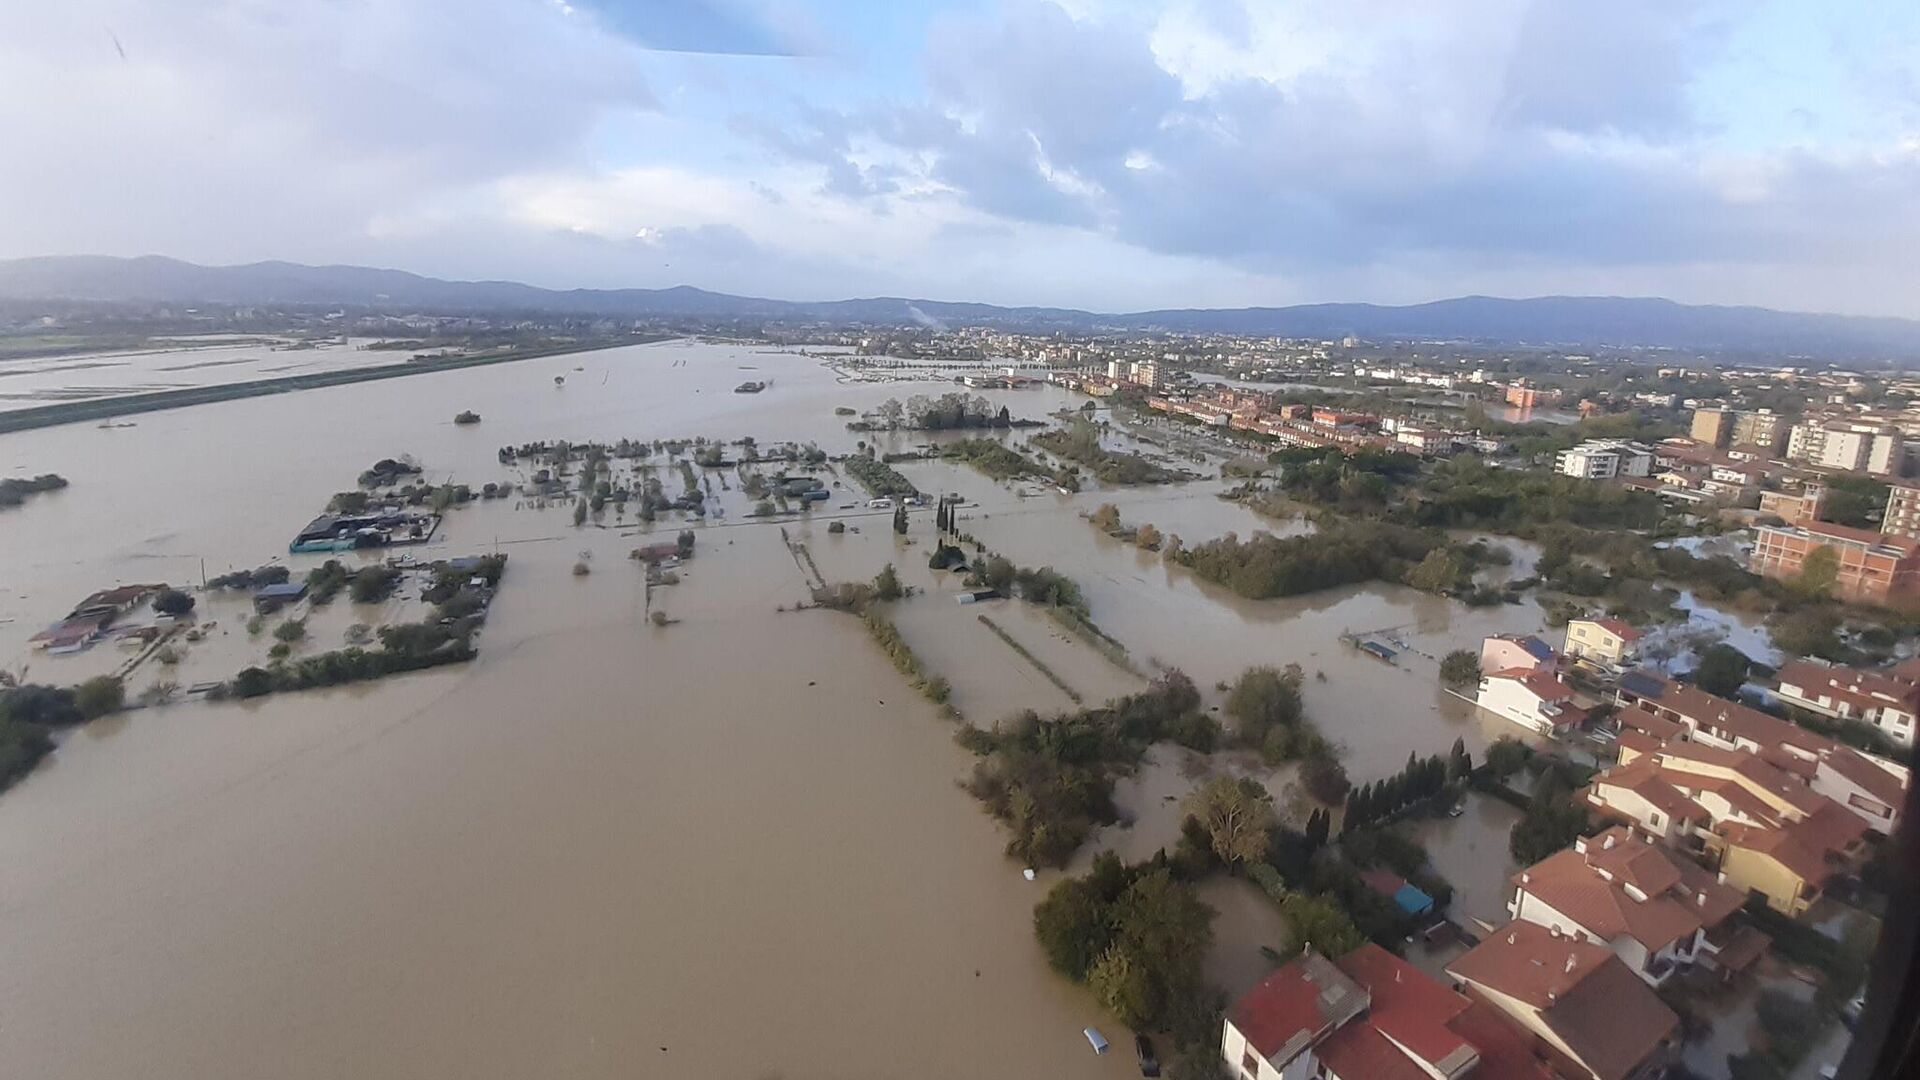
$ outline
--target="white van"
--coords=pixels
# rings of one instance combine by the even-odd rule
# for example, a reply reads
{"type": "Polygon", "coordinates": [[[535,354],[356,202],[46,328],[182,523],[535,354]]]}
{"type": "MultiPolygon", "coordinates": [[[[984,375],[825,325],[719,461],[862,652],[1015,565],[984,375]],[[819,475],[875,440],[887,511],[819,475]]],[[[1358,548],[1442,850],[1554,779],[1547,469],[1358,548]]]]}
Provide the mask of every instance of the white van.
{"type": "Polygon", "coordinates": [[[890,498],[877,498],[869,500],[868,508],[879,509],[890,509],[894,507],[894,501],[890,498]]]}

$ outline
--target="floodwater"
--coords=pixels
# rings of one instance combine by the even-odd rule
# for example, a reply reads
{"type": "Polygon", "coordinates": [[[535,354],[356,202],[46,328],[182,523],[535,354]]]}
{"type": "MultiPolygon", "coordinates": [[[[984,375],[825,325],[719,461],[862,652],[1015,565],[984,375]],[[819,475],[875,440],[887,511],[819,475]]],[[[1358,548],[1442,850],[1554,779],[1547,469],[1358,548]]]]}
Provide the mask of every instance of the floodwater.
{"type": "Polygon", "coordinates": [[[1455,887],[1450,914],[1461,925],[1482,931],[1510,921],[1506,911],[1510,878],[1521,869],[1512,859],[1509,843],[1510,831],[1523,815],[1519,809],[1501,800],[1469,791],[1462,800],[1463,815],[1458,818],[1443,817],[1415,821],[1408,836],[1427,851],[1432,868],[1455,887]]]}
{"type": "Polygon", "coordinates": [[[219,385],[327,371],[387,365],[407,361],[415,351],[368,348],[380,339],[347,339],[296,348],[291,340],[227,343],[215,338],[160,342],[136,349],[45,357],[0,358],[0,411],[69,401],[90,400],[157,391],[219,385]]]}
{"type": "MultiPolygon", "coordinates": [[[[719,518],[697,525],[698,555],[651,597],[628,553],[642,531],[615,516],[575,529],[569,501],[500,500],[454,509],[420,559],[504,550],[512,557],[474,664],[367,685],[239,703],[186,702],[129,712],[73,732],[35,774],[0,799],[0,1058],[14,1075],[55,1078],[398,1075],[635,1077],[1124,1076],[1125,1054],[1094,1058],[1078,1032],[1090,1023],[1122,1035],[1086,994],[1049,973],[1031,939],[1030,912],[1052,875],[1030,884],[1001,854],[1004,837],[956,785],[972,761],[848,615],[799,610],[809,585],[780,533],[805,546],[828,580],[867,578],[890,560],[918,594],[893,606],[893,618],[976,724],[1021,708],[1069,708],[1066,692],[978,620],[984,613],[1090,704],[1142,684],[1023,604],[956,605],[952,577],[927,570],[930,510],[900,539],[849,478],[809,517],[761,523],[714,472],[719,518]]],[[[33,681],[73,683],[119,657],[36,655],[26,640],[93,590],[132,581],[181,583],[278,560],[301,575],[328,556],[285,554],[290,535],[377,457],[411,455],[429,483],[515,480],[495,448],[534,440],[695,437],[813,440],[839,454],[859,440],[832,411],[953,387],[843,382],[813,359],[761,349],[669,342],[144,414],[132,428],[74,425],[0,436],[0,474],[63,473],[72,485],[0,515],[0,665],[33,681]],[[747,377],[773,384],[760,395],[731,392],[747,377]]],[[[1099,625],[1125,644],[1141,673],[1178,665],[1206,689],[1255,663],[1302,665],[1308,708],[1364,781],[1463,738],[1477,751],[1511,726],[1438,689],[1436,657],[1494,631],[1540,629],[1533,605],[1473,610],[1405,588],[1369,585],[1269,603],[1241,600],[1080,520],[1103,501],[1193,543],[1229,532],[1298,529],[1213,497],[1220,483],[1063,495],[931,461],[899,466],[923,488],[964,494],[963,529],[1024,565],[1052,564],[1081,583],[1099,625]],[[1341,645],[1341,630],[1389,629],[1408,646],[1395,666],[1341,645]]],[[[1162,746],[1119,794],[1133,825],[1099,839],[1118,848],[1170,842],[1194,769],[1179,750],[1162,746]]],[[[1223,912],[1212,970],[1225,985],[1259,977],[1258,949],[1285,934],[1256,896],[1209,896],[1223,912]]],[[[255,661],[264,644],[241,631],[244,604],[203,597],[200,617],[219,624],[184,660],[197,680],[255,661]]],[[[343,597],[316,619],[309,649],[333,648],[351,622],[407,617],[405,605],[358,612],[343,597]]],[[[1048,388],[984,394],[1019,416],[1042,417],[1078,399],[1048,388]]],[[[1219,759],[1215,767],[1248,769],[1283,791],[1287,774],[1219,759]]],[[[882,449],[904,449],[926,437],[881,435],[882,449]]],[[[686,527],[663,519],[651,540],[686,527]]]]}

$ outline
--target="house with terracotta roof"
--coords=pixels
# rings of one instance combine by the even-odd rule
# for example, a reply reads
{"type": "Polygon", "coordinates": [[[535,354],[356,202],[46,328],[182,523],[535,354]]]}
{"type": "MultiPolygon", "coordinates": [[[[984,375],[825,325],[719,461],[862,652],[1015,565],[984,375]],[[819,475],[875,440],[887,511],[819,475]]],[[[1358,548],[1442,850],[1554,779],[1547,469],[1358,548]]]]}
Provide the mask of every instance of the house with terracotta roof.
{"type": "Polygon", "coordinates": [[[1643,632],[1622,620],[1614,617],[1570,619],[1567,624],[1564,651],[1569,658],[1586,661],[1611,671],[1622,670],[1637,661],[1640,640],[1644,637],[1643,632]]]}
{"type": "Polygon", "coordinates": [[[1743,967],[1757,959],[1767,943],[1726,924],[1745,901],[1745,893],[1722,882],[1717,875],[1635,835],[1630,828],[1614,826],[1513,875],[1508,910],[1510,917],[1606,946],[1649,985],[1661,985],[1675,972],[1699,963],[1711,963],[1728,944],[1738,944],[1737,955],[1727,958],[1743,967]]]}
{"type": "Polygon", "coordinates": [[[1912,746],[1916,719],[1920,719],[1920,686],[1898,680],[1888,673],[1827,664],[1819,661],[1802,659],[1790,662],[1779,670],[1777,696],[1787,704],[1829,717],[1872,724],[1900,746],[1912,746]]]}
{"type": "Polygon", "coordinates": [[[1483,674],[1475,701],[1479,706],[1541,734],[1552,734],[1576,727],[1586,719],[1587,711],[1574,705],[1574,690],[1551,671],[1531,668],[1512,668],[1483,674]]]}
{"type": "Polygon", "coordinates": [[[1633,711],[1680,726],[1679,739],[1760,756],[1776,766],[1810,778],[1816,761],[1840,744],[1827,737],[1745,705],[1672,680],[1641,668],[1623,675],[1616,688],[1616,700],[1623,708],[1616,716],[1623,727],[1644,722],[1633,711]]]}
{"type": "Polygon", "coordinates": [[[1907,767],[1846,748],[1821,758],[1811,783],[1813,790],[1844,806],[1865,822],[1869,828],[1884,835],[1890,835],[1897,824],[1911,772],[1907,767]]]}
{"type": "Polygon", "coordinates": [[[1492,1005],[1536,1037],[1536,1045],[1556,1068],[1567,1076],[1600,1080],[1650,1080],[1664,1072],[1677,1039],[1679,1019],[1645,983],[1607,947],[1526,921],[1515,920],[1448,965],[1445,971],[1468,997],[1492,1005]]]}
{"type": "Polygon", "coordinates": [[[1222,1053],[1235,1080],[1457,1080],[1554,1080],[1557,1075],[1543,1060],[1533,1038],[1495,1009],[1467,998],[1375,944],[1367,943],[1334,961],[1309,949],[1270,975],[1234,1005],[1223,1026],[1222,1053]]]}
{"type": "Polygon", "coordinates": [[[1796,916],[1819,898],[1827,884],[1859,860],[1868,823],[1865,818],[1816,790],[1806,778],[1777,767],[1754,754],[1676,738],[1596,776],[1580,794],[1590,809],[1655,839],[1699,853],[1718,867],[1723,881],[1741,891],[1761,894],[1774,909],[1796,916]]]}
{"type": "MultiPolygon", "coordinates": [[[[1638,669],[1621,676],[1615,695],[1623,707],[1614,715],[1620,731],[1620,760],[1624,764],[1649,750],[1648,737],[1663,745],[1690,743],[1753,755],[1792,777],[1805,781],[1814,791],[1843,805],[1874,830],[1887,835],[1896,824],[1911,773],[1907,767],[1873,756],[1779,718],[1638,669]]],[[[1908,664],[1888,669],[1888,677],[1900,681],[1905,673],[1920,678],[1920,665],[1908,664]]]]}
{"type": "Polygon", "coordinates": [[[1854,862],[1860,852],[1859,841],[1867,827],[1860,819],[1830,799],[1809,817],[1775,827],[1732,822],[1717,828],[1722,872],[1727,882],[1765,896],[1769,906],[1794,917],[1802,914],[1819,899],[1828,883],[1854,862]]]}
{"type": "Polygon", "coordinates": [[[1480,670],[1482,674],[1513,670],[1539,670],[1551,672],[1555,669],[1558,657],[1550,645],[1533,635],[1500,634],[1484,639],[1480,657],[1480,670]]]}
{"type": "Polygon", "coordinates": [[[1650,757],[1612,768],[1595,776],[1581,794],[1592,810],[1608,820],[1628,823],[1643,834],[1661,842],[1685,846],[1697,844],[1698,831],[1711,820],[1708,812],[1683,791],[1668,780],[1650,757]]]}

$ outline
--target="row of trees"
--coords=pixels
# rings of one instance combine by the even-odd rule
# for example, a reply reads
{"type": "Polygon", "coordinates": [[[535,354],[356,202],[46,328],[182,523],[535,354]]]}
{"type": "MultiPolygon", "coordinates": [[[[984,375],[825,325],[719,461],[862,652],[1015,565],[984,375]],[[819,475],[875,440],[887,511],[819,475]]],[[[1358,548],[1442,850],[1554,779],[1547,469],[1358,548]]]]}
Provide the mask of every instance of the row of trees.
{"type": "Polygon", "coordinates": [[[922,395],[913,395],[904,405],[897,399],[888,399],[875,410],[873,425],[849,425],[856,428],[875,427],[932,431],[992,427],[1006,428],[1015,424],[1005,406],[996,410],[985,397],[956,392],[948,392],[932,398],[922,395]]]}
{"type": "Polygon", "coordinates": [[[1388,819],[1403,810],[1446,793],[1465,781],[1472,769],[1472,761],[1462,739],[1457,739],[1447,756],[1433,755],[1423,759],[1410,752],[1406,766],[1393,776],[1355,788],[1348,794],[1343,817],[1343,832],[1356,830],[1388,819]]]}

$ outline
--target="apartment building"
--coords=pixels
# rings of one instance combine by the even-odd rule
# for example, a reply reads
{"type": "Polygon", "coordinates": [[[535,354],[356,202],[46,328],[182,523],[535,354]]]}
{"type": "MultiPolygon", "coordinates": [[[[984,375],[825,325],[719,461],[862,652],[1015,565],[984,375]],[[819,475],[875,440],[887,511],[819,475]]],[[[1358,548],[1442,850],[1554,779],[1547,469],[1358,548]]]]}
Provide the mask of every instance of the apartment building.
{"type": "Polygon", "coordinates": [[[1893,485],[1890,491],[1888,502],[1883,515],[1881,527],[1883,533],[1910,540],[1920,540],[1920,486],[1893,485]]]}
{"type": "Polygon", "coordinates": [[[1730,444],[1735,415],[1729,410],[1721,408],[1702,408],[1695,410],[1692,416],[1689,433],[1691,439],[1706,446],[1723,447],[1730,444]]]}
{"type": "Polygon", "coordinates": [[[1797,524],[1758,527],[1748,566],[1753,572],[1778,579],[1799,579],[1810,555],[1824,548],[1834,551],[1839,568],[1832,591],[1837,595],[1848,599],[1880,603],[1897,601],[1920,593],[1920,540],[1812,520],[1797,524]]]}
{"type": "Polygon", "coordinates": [[[1766,409],[1746,411],[1735,414],[1730,439],[1732,446],[1761,448],[1778,457],[1785,449],[1790,426],[1786,417],[1766,409]]]}
{"type": "Polygon", "coordinates": [[[1904,463],[1904,439],[1898,427],[1879,424],[1809,420],[1793,426],[1789,434],[1785,457],[1820,468],[1885,476],[1899,475],[1904,463]]]}
{"type": "Polygon", "coordinates": [[[1652,471],[1653,449],[1640,444],[1616,440],[1589,440],[1556,455],[1554,469],[1562,474],[1583,479],[1612,479],[1620,477],[1648,477],[1652,471]]]}

